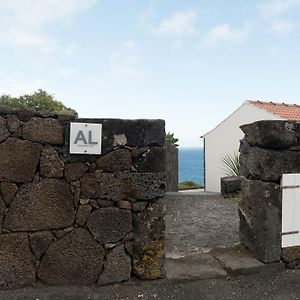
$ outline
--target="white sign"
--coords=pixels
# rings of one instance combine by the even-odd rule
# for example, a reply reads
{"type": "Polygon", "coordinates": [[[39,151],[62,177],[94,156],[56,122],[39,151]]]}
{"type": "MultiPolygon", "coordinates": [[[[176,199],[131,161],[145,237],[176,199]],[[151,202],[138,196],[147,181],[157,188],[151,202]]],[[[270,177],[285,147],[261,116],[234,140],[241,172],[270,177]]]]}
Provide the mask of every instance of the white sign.
{"type": "Polygon", "coordinates": [[[80,123],[70,123],[70,154],[101,154],[102,127],[102,124],[80,123]]]}

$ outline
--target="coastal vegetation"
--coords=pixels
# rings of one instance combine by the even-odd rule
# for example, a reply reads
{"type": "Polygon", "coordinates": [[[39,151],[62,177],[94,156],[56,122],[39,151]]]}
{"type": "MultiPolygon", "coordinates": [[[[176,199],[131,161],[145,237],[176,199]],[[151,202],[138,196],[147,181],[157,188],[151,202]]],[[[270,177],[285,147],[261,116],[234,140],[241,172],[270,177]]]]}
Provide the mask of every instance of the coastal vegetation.
{"type": "Polygon", "coordinates": [[[195,182],[190,180],[185,180],[187,181],[184,181],[178,184],[178,189],[181,190],[198,189],[200,189],[204,187],[195,182]]]}
{"type": "Polygon", "coordinates": [[[168,132],[166,135],[165,139],[167,143],[168,143],[175,147],[178,147],[179,145],[178,143],[179,139],[174,137],[174,133],[172,133],[168,132]]]}
{"type": "Polygon", "coordinates": [[[37,111],[50,112],[67,115],[71,115],[78,116],[78,113],[73,109],[67,107],[60,101],[55,99],[54,95],[52,95],[45,91],[40,89],[32,94],[27,94],[17,97],[13,97],[9,95],[4,95],[0,96],[0,105],[4,105],[20,109],[27,109],[37,111]]]}

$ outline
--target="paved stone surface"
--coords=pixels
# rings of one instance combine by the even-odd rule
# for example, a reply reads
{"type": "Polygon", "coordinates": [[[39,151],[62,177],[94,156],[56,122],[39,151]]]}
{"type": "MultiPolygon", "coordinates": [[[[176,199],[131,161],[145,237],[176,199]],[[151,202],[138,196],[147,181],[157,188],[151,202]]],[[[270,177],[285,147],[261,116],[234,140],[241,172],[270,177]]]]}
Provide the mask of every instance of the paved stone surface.
{"type": "Polygon", "coordinates": [[[240,245],[231,248],[221,249],[214,249],[208,253],[218,260],[227,272],[231,275],[235,275],[254,274],[258,272],[271,271],[281,271],[285,268],[283,263],[277,263],[265,264],[259,261],[253,257],[249,250],[240,245]]]}
{"type": "Polygon", "coordinates": [[[167,279],[174,280],[193,280],[215,278],[225,278],[227,274],[217,260],[208,254],[199,254],[195,255],[177,259],[166,259],[166,267],[167,279]]]}
{"type": "Polygon", "coordinates": [[[220,247],[230,247],[239,241],[238,229],[239,227],[239,221],[237,209],[237,201],[223,199],[219,194],[201,192],[185,193],[167,193],[166,228],[166,237],[167,257],[178,257],[185,256],[197,253],[208,252],[211,248],[220,247]]]}
{"type": "Polygon", "coordinates": [[[0,299],[21,300],[31,300],[35,299],[48,300],[84,300],[88,299],[93,300],[151,300],[196,300],[200,299],[215,300],[219,299],[238,300],[251,300],[255,299],[264,300],[294,300],[299,299],[300,291],[300,270],[287,270],[283,272],[270,274],[257,274],[228,279],[222,279],[204,280],[187,283],[164,282],[160,281],[156,284],[152,281],[148,282],[133,282],[102,287],[50,287],[30,288],[7,291],[0,291],[0,299]]]}

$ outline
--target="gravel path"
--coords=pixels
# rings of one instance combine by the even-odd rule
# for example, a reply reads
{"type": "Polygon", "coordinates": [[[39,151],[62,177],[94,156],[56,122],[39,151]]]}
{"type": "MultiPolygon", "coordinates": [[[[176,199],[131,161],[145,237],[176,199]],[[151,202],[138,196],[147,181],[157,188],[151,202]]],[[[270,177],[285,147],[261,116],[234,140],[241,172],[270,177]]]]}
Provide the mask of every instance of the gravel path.
{"type": "Polygon", "coordinates": [[[239,241],[238,231],[239,221],[237,210],[237,201],[224,199],[219,194],[195,194],[171,193],[167,195],[166,235],[167,257],[174,258],[204,252],[206,252],[212,248],[217,247],[228,247],[233,245],[239,241]]]}

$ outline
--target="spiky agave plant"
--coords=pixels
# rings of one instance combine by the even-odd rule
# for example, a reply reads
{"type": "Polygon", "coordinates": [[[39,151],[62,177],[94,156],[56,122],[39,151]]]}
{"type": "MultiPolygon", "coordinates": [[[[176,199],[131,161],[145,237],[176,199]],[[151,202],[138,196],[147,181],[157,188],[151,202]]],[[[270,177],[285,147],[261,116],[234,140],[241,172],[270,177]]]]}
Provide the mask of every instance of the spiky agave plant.
{"type": "Polygon", "coordinates": [[[227,176],[239,176],[240,174],[240,167],[239,152],[235,151],[235,152],[231,154],[229,153],[224,156],[221,160],[221,161],[223,168],[222,168],[227,176]]]}

